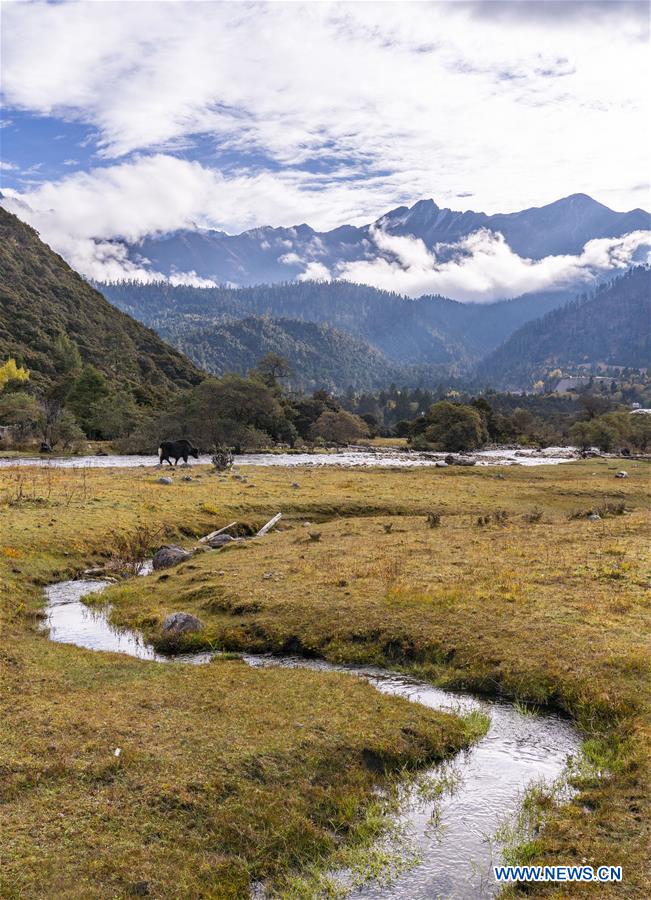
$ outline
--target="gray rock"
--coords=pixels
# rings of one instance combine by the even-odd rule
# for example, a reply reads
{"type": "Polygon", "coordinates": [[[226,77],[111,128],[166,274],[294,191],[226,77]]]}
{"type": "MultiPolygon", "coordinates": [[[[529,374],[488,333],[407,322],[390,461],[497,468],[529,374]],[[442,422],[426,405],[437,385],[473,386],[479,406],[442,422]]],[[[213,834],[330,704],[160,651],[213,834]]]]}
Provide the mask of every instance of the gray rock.
{"type": "Polygon", "coordinates": [[[163,476],[158,479],[158,483],[160,484],[167,485],[171,485],[174,483],[172,478],[168,476],[163,476]]]}
{"type": "Polygon", "coordinates": [[[153,558],[153,568],[155,571],[171,567],[179,564],[191,558],[193,554],[177,546],[162,546],[156,553],[153,558]]]}
{"type": "Polygon", "coordinates": [[[184,475],[181,480],[184,482],[191,482],[194,480],[192,476],[188,475],[184,475]]]}
{"type": "Polygon", "coordinates": [[[448,463],[442,460],[437,460],[435,463],[435,467],[448,467],[448,463]]]}
{"type": "Polygon", "coordinates": [[[601,516],[595,513],[591,513],[587,518],[592,521],[597,521],[601,520],[601,516]]]}
{"type": "Polygon", "coordinates": [[[620,471],[618,472],[617,472],[615,477],[618,478],[627,478],[629,474],[625,471],[620,471]]]}
{"type": "Polygon", "coordinates": [[[218,549],[235,540],[233,537],[227,534],[219,534],[214,537],[210,540],[206,542],[208,546],[214,549],[218,549]]]}
{"type": "Polygon", "coordinates": [[[471,457],[463,456],[455,456],[452,454],[448,454],[444,459],[445,463],[449,465],[472,466],[476,464],[476,459],[471,457]]]}
{"type": "Polygon", "coordinates": [[[163,622],[162,631],[165,636],[177,635],[201,631],[204,627],[203,623],[195,616],[191,614],[183,612],[177,612],[167,616],[163,622]]]}

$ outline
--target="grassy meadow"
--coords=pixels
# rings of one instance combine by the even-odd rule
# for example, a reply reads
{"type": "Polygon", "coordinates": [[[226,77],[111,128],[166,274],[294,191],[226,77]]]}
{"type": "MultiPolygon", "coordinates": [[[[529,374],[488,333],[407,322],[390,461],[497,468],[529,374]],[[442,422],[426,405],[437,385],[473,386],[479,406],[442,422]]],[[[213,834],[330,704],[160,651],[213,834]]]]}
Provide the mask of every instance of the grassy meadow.
{"type": "Polygon", "coordinates": [[[164,650],[160,622],[171,611],[196,613],[206,625],[184,648],[287,652],[408,669],[433,681],[562,709],[585,733],[585,758],[574,776],[577,795],[560,809],[541,793],[537,806],[543,826],[510,848],[518,861],[622,864],[624,885],[594,888],[563,886],[563,894],[649,896],[651,710],[648,463],[627,461],[628,480],[614,477],[622,461],[592,460],[560,466],[414,470],[242,468],[239,475],[219,476],[198,465],[165,487],[151,469],[111,470],[0,469],[0,896],[115,897],[150,890],[155,897],[241,897],[260,878],[273,885],[277,896],[297,896],[295,871],[340,862],[351,847],[367,845],[385,824],[394,784],[410,769],[450,754],[477,735],[477,723],[439,714],[382,695],[348,675],[251,668],[226,658],[204,667],[166,666],[49,643],[38,631],[43,585],[95,566],[114,565],[129,548],[175,541],[194,548],[197,537],[236,519],[238,534],[249,535],[278,511],[284,512],[279,528],[265,537],[202,553],[177,568],[117,585],[108,593],[115,623],[137,627],[164,650]],[[378,800],[377,786],[389,787],[385,803],[378,800]]]}

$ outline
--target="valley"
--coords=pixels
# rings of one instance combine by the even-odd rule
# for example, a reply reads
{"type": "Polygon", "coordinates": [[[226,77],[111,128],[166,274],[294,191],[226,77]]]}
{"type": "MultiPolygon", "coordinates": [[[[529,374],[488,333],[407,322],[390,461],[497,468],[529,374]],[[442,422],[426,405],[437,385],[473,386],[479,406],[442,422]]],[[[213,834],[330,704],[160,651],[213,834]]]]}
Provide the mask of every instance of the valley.
{"type": "Polygon", "coordinates": [[[532,391],[534,383],[560,367],[643,366],[649,357],[648,333],[651,320],[651,283],[648,268],[640,265],[597,288],[532,293],[522,297],[490,303],[462,303],[437,295],[413,299],[359,284],[343,282],[308,282],[243,288],[202,288],[128,282],[96,285],[113,304],[148,325],[203,368],[215,374],[233,371],[245,374],[264,353],[274,351],[293,361],[292,387],[302,390],[326,389],[337,392],[378,390],[392,383],[413,387],[427,387],[453,379],[462,387],[532,391]]]}
{"type": "Polygon", "coordinates": [[[648,0],[493,0],[406,2],[120,2],[1,0],[0,142],[0,900],[517,900],[650,900],[651,884],[651,236],[648,0]]]}

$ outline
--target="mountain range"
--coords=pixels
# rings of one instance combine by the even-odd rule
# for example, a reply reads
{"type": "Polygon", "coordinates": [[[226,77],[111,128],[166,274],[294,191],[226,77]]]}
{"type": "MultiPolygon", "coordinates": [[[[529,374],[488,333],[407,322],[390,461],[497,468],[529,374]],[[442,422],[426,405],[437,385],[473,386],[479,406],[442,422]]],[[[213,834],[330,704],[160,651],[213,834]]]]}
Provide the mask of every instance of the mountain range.
{"type": "MultiPolygon", "coordinates": [[[[254,368],[263,356],[269,353],[279,354],[290,362],[290,373],[282,380],[286,387],[309,393],[319,389],[340,394],[350,387],[357,392],[371,392],[383,389],[393,383],[402,384],[416,380],[407,367],[393,363],[381,352],[372,346],[328,325],[289,319],[262,317],[223,321],[197,328],[188,323],[186,328],[177,327],[168,332],[163,328],[159,333],[203,369],[218,376],[228,371],[244,374],[254,368]]],[[[434,366],[427,371],[432,375],[434,366]]]]}
{"type": "Polygon", "coordinates": [[[491,304],[465,304],[439,296],[426,296],[415,300],[364,285],[341,282],[299,282],[243,288],[201,288],[158,282],[154,283],[123,282],[97,285],[104,295],[119,308],[153,328],[198,365],[218,374],[224,371],[244,372],[270,349],[287,356],[294,370],[292,386],[302,389],[320,387],[342,391],[350,386],[357,390],[375,389],[394,381],[406,384],[430,383],[446,375],[462,375],[524,323],[570,299],[572,294],[542,293],[491,304]]]}
{"type": "Polygon", "coordinates": [[[392,259],[391,250],[376,240],[378,233],[391,237],[408,237],[418,239],[430,250],[436,248],[437,261],[443,262],[464,251],[454,246],[480,230],[501,234],[512,251],[524,259],[539,260],[548,256],[580,254],[588,241],[598,238],[617,238],[632,232],[650,230],[651,220],[649,213],[641,209],[618,213],[584,194],[575,194],[546,205],[511,213],[490,215],[470,210],[458,211],[440,207],[431,199],[420,200],[411,207],[400,206],[371,223],[361,226],[345,225],[323,232],[304,224],[288,227],[261,227],[233,235],[210,229],[186,229],[148,237],[139,242],[127,244],[129,259],[167,276],[180,272],[192,272],[215,283],[241,286],[292,281],[297,278],[346,277],[346,266],[375,259],[392,259]]]}
{"type": "Polygon", "coordinates": [[[268,351],[276,352],[289,358],[294,372],[288,383],[295,388],[310,390],[321,387],[336,391],[377,389],[393,382],[411,386],[428,386],[454,376],[478,385],[527,390],[546,368],[596,362],[639,367],[649,364],[649,298],[651,291],[649,268],[640,266],[584,295],[537,294],[491,304],[465,304],[435,295],[413,300],[366,286],[340,282],[305,282],[235,289],[173,286],[166,282],[145,284],[130,282],[101,285],[102,292],[121,309],[155,328],[162,337],[191,358],[199,366],[218,375],[227,371],[246,372],[268,351]]]}
{"type": "MultiPolygon", "coordinates": [[[[549,365],[599,361],[640,367],[649,348],[641,336],[648,335],[648,269],[639,267],[587,300],[573,301],[578,292],[573,289],[538,291],[491,303],[473,304],[429,294],[415,298],[344,280],[293,280],[242,287],[193,287],[164,281],[88,284],[40,240],[34,230],[0,208],[0,357],[13,356],[33,370],[38,381],[56,377],[55,347],[58,336],[68,334],[78,346],[84,359],[149,401],[175,387],[196,383],[202,376],[196,367],[215,373],[248,371],[269,350],[288,357],[294,370],[292,388],[366,391],[396,383],[427,386],[456,376],[472,383],[521,389],[530,387],[537,372],[549,365]]],[[[197,265],[177,253],[179,247],[200,246],[206,251],[205,265],[228,265],[252,272],[258,264],[244,250],[257,247],[255,259],[273,259],[272,241],[304,241],[324,260],[328,253],[366,253],[374,227],[399,239],[416,236],[439,250],[478,228],[496,228],[522,254],[572,253],[597,237],[615,237],[649,227],[647,212],[616,213],[582,194],[545,207],[499,216],[441,210],[431,200],[399,208],[363,229],[347,226],[319,235],[306,225],[291,229],[262,228],[233,237],[217,232],[185,232],[149,240],[169,254],[169,272],[197,265]],[[226,242],[231,242],[229,254],[214,251],[226,242]]],[[[275,272],[288,276],[286,261],[275,272]]]]}

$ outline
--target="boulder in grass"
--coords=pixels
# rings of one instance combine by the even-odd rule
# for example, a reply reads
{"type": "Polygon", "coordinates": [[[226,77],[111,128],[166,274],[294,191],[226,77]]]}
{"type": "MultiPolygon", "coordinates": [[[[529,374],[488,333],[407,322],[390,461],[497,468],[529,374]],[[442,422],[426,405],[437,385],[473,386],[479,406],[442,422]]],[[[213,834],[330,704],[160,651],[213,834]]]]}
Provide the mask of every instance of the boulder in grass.
{"type": "Polygon", "coordinates": [[[168,476],[163,476],[158,479],[158,483],[164,485],[171,485],[174,483],[172,478],[168,476]]]}
{"type": "Polygon", "coordinates": [[[204,628],[202,621],[195,616],[191,614],[183,612],[178,612],[168,615],[165,619],[162,626],[163,637],[172,637],[185,634],[194,633],[200,631],[204,628]]]}
{"type": "Polygon", "coordinates": [[[620,471],[618,472],[617,472],[615,477],[618,478],[627,478],[629,474],[625,471],[620,471]]]}
{"type": "Polygon", "coordinates": [[[223,533],[214,536],[206,541],[208,546],[213,549],[219,549],[235,540],[232,536],[223,533]]]}
{"type": "Polygon", "coordinates": [[[191,558],[193,554],[177,546],[163,546],[156,552],[153,558],[153,568],[155,571],[171,567],[179,564],[191,558]]]}

